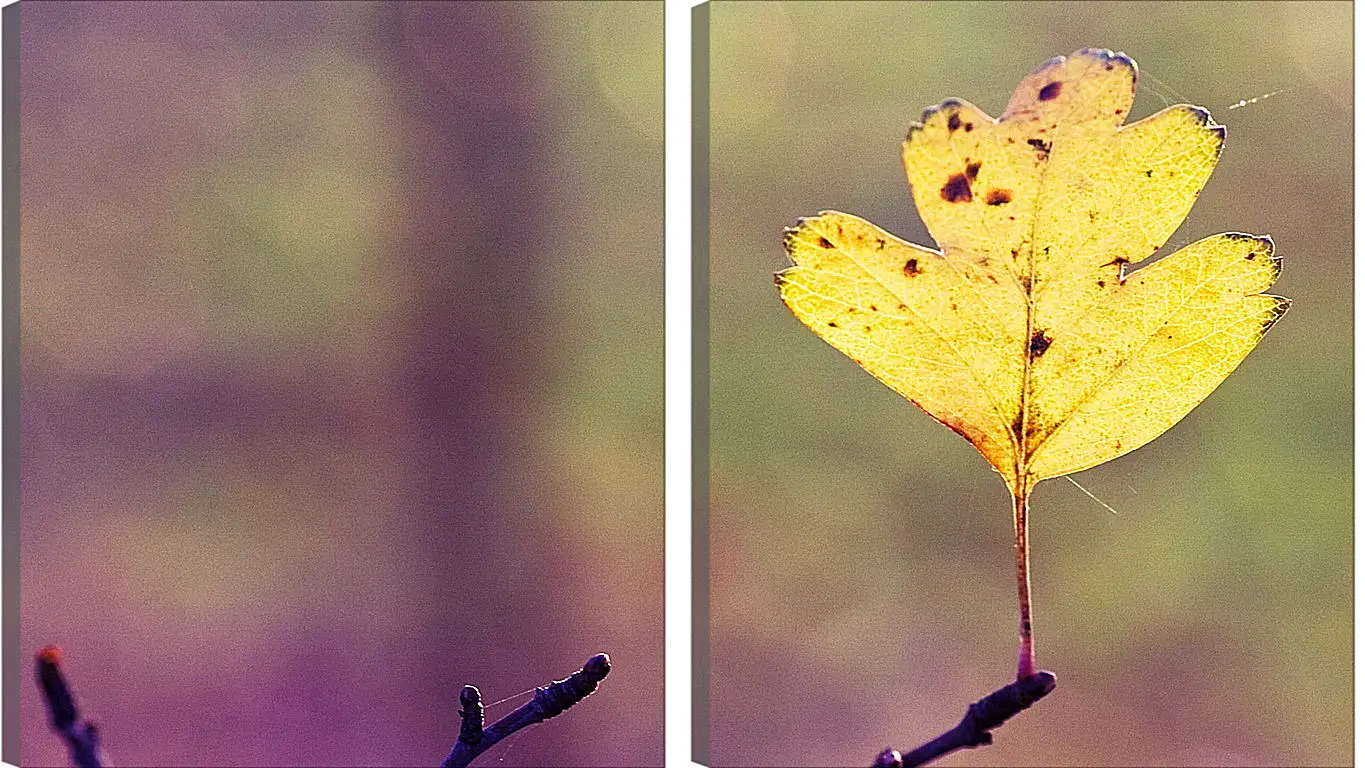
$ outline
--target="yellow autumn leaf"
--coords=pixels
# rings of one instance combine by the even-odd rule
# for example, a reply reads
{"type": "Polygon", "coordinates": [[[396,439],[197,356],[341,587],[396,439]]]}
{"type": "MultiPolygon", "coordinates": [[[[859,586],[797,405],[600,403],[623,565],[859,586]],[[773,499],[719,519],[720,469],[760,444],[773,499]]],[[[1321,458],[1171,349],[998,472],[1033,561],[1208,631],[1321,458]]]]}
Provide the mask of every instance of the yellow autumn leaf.
{"type": "Polygon", "coordinates": [[[785,247],[796,265],[777,274],[782,299],[803,323],[892,388],[971,441],[1014,490],[1029,491],[1037,481],[1089,468],[1146,444],[1180,420],[1229,374],[1288,307],[1289,299],[1261,294],[1280,273],[1270,238],[1231,233],[1205,238],[1136,271],[1124,267],[1154,255],[1183,220],[1216,165],[1225,133],[1203,108],[1181,105],[1120,128],[1133,100],[1137,67],[1125,55],[1089,49],[1050,61],[1021,82],[998,122],[968,103],[952,99],[927,110],[902,147],[914,201],[939,251],[908,243],[853,215],[826,211],[785,232],[785,247]]]}
{"type": "Polygon", "coordinates": [[[1218,161],[1225,133],[1203,108],[1179,104],[1125,127],[1136,87],[1137,67],[1126,55],[1089,49],[1050,60],[1021,82],[998,121],[965,101],[949,100],[927,110],[903,143],[903,158],[914,201],[938,250],[907,242],[853,215],[825,211],[785,232],[785,246],[795,265],[775,275],[782,299],[804,324],[886,384],[971,442],[1004,479],[1014,496],[1021,611],[1020,677],[1033,671],[1027,561],[1027,499],[1036,482],[1095,466],[1150,442],[1185,416],[1233,370],[1289,306],[1289,299],[1263,294],[1281,270],[1270,238],[1234,233],[1210,236],[1135,270],[1161,248],[1185,217],[1218,161]]]}

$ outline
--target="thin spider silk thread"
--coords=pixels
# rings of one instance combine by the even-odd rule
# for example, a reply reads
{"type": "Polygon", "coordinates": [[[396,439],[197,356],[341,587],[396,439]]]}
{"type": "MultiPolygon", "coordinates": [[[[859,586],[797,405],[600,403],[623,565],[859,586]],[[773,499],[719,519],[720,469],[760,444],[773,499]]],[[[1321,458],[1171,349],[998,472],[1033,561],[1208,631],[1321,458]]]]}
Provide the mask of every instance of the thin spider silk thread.
{"type": "MultiPolygon", "coordinates": [[[[1160,88],[1154,88],[1150,91],[1159,97],[1166,106],[1170,106],[1171,102],[1168,96],[1173,96],[1185,103],[1195,103],[1149,73],[1142,73],[1142,80],[1151,82],[1160,88]],[[1161,90],[1166,91],[1164,95],[1161,90]]],[[[1280,88],[1249,99],[1242,99],[1226,108],[1230,111],[1248,106],[1285,92],[1288,88],[1280,88]]]]}
{"type": "Polygon", "coordinates": [[[499,763],[504,762],[514,745],[525,731],[525,728],[514,733],[506,739],[506,745],[499,755],[498,760],[499,763]]]}
{"type": "Polygon", "coordinates": [[[1111,513],[1115,515],[1120,514],[1112,506],[1101,500],[1069,475],[1062,476],[1080,490],[1111,513]]]}
{"type": "Polygon", "coordinates": [[[1244,99],[1227,107],[1228,110],[1236,109],[1256,103],[1264,99],[1283,93],[1286,89],[1279,89],[1261,95],[1248,100],[1244,99]]]}
{"type": "Polygon", "coordinates": [[[524,691],[511,695],[489,704],[485,704],[485,709],[493,707],[508,701],[534,692],[537,689],[533,687],[524,691]]]}

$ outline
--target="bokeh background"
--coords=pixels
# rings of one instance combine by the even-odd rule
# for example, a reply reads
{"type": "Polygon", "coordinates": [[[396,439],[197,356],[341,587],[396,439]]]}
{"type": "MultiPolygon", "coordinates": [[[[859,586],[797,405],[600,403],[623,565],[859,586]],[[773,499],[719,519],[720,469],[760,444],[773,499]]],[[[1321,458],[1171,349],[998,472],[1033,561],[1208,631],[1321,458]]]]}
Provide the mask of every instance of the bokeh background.
{"type": "Polygon", "coordinates": [[[1018,80],[1047,59],[1085,47],[1112,47],[1136,58],[1141,76],[1131,121],[1181,101],[1205,106],[1228,128],[1224,157],[1189,217],[1164,250],[1229,230],[1272,234],[1285,267],[1275,292],[1294,298],[1294,308],[1220,388],[1165,437],[1075,479],[1118,512],[1114,515],[1061,478],[1041,485],[1032,503],[1035,622],[1040,664],[1059,675],[1059,690],[997,733],[998,745],[951,755],[943,765],[1343,765],[1352,760],[1352,7],[1346,3],[717,3],[711,5],[711,756],[715,765],[867,765],[882,746],[913,747],[957,723],[968,703],[1012,679],[1018,644],[1010,501],[1002,482],[966,441],[931,420],[799,324],[779,301],[770,275],[788,263],[780,243],[781,228],[824,208],[856,213],[911,241],[931,244],[909,198],[899,144],[924,107],[957,96],[999,115],[1018,80]],[[1233,111],[1228,106],[1282,88],[1281,93],[1233,111]]]}
{"type": "MultiPolygon", "coordinates": [[[[61,644],[77,695],[119,766],[438,765],[457,736],[459,687],[477,683],[489,702],[568,675],[596,651],[611,653],[615,668],[596,695],[571,712],[499,745],[480,760],[505,765],[660,765],[662,758],[662,3],[161,3],[25,4],[21,11],[21,317],[22,649],[61,644]]],[[[63,743],[48,731],[36,686],[24,683],[21,708],[23,765],[67,765],[63,743]]]]}

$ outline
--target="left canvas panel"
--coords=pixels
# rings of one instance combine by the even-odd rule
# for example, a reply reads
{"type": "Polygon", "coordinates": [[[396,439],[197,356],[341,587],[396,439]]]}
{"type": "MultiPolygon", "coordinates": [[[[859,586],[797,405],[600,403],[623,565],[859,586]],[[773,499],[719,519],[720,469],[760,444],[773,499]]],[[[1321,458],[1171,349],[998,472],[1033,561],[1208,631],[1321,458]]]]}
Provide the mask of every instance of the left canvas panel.
{"type": "Polygon", "coordinates": [[[570,711],[493,744],[473,764],[643,766],[663,763],[663,3],[135,3],[23,4],[7,62],[17,63],[19,172],[17,253],[6,252],[6,281],[19,280],[5,319],[20,331],[4,352],[20,386],[7,420],[11,528],[19,530],[20,631],[4,648],[17,656],[18,746],[5,745],[25,766],[68,763],[32,674],[34,654],[57,645],[82,717],[98,722],[102,750],[117,765],[440,765],[461,735],[461,687],[479,686],[490,725],[599,653],[610,654],[610,675],[570,711]]]}

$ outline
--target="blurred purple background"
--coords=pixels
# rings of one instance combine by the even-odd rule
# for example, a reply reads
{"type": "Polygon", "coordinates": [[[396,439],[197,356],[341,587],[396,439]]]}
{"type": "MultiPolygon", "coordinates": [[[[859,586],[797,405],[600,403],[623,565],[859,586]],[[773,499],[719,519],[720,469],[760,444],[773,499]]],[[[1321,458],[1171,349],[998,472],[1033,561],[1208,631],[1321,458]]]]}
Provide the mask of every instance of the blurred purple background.
{"type": "MultiPolygon", "coordinates": [[[[615,668],[598,693],[575,710],[498,746],[480,762],[508,765],[648,765],[662,762],[662,5],[554,3],[26,3],[21,14],[21,318],[22,652],[61,644],[76,694],[118,765],[438,765],[458,733],[458,688],[477,683],[489,702],[566,675],[599,650],[611,653],[615,668]]],[[[25,765],[66,765],[63,744],[48,731],[35,685],[23,687],[21,756],[25,765]]]]}

